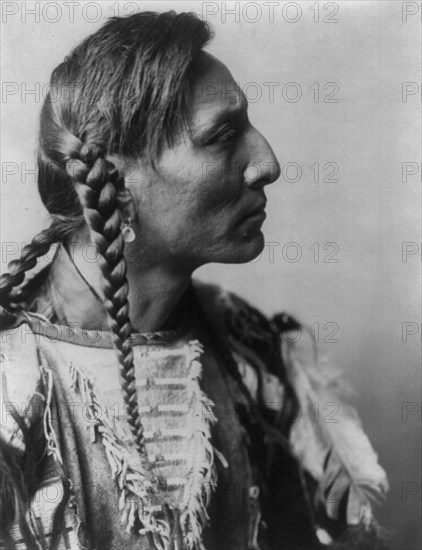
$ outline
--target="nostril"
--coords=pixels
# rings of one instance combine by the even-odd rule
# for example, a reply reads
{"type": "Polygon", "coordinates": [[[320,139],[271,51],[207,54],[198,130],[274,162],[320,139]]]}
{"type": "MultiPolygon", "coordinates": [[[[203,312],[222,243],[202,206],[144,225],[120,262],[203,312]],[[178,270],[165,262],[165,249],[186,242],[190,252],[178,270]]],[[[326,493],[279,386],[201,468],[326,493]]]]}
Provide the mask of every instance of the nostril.
{"type": "Polygon", "coordinates": [[[244,174],[244,180],[246,184],[251,184],[262,179],[266,175],[263,172],[263,165],[257,162],[250,162],[246,168],[244,174]]]}
{"type": "Polygon", "coordinates": [[[275,160],[273,161],[265,161],[261,163],[255,162],[251,162],[246,168],[243,175],[244,181],[248,186],[264,186],[272,183],[278,179],[281,172],[279,163],[275,160]]]}

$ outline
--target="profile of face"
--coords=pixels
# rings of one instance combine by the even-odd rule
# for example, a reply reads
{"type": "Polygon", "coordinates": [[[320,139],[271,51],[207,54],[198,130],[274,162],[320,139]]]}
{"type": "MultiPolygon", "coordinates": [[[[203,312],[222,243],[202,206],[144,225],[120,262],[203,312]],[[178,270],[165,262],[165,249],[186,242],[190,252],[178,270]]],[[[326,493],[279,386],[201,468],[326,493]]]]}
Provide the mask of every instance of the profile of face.
{"type": "Polygon", "coordinates": [[[163,147],[154,169],[140,163],[125,171],[126,186],[131,191],[135,208],[135,231],[140,234],[133,246],[140,246],[153,255],[153,262],[171,261],[176,268],[192,270],[207,262],[239,263],[253,260],[263,249],[265,239],[261,230],[265,217],[266,196],[263,188],[280,177],[280,167],[271,148],[263,136],[250,124],[247,113],[247,101],[225,65],[209,54],[201,52],[191,79],[187,116],[188,127],[180,131],[171,147],[163,147]]]}

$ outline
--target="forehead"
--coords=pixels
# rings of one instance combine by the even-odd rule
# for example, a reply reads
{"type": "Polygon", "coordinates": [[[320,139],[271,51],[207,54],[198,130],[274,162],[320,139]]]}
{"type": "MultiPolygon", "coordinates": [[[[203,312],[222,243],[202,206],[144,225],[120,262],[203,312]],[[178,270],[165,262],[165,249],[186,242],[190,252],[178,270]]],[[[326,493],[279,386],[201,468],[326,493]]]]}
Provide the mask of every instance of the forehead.
{"type": "Polygon", "coordinates": [[[246,97],[235,81],[229,70],[223,63],[213,56],[203,51],[198,57],[192,69],[191,84],[190,90],[191,94],[191,99],[189,107],[189,117],[192,122],[201,122],[201,118],[208,117],[218,116],[221,114],[236,112],[246,109],[247,105],[246,97]]]}

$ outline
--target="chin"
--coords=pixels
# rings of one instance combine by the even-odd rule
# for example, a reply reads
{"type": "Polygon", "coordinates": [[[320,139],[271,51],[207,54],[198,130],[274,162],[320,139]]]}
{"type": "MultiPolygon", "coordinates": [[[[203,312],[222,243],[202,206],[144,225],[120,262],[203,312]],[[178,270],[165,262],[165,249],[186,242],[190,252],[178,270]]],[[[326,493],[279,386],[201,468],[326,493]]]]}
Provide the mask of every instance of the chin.
{"type": "Polygon", "coordinates": [[[257,258],[261,254],[264,249],[265,245],[265,241],[263,233],[260,231],[248,244],[244,246],[244,257],[240,263],[249,262],[257,258]]]}
{"type": "Polygon", "coordinates": [[[234,264],[238,264],[250,262],[260,255],[264,248],[265,242],[263,233],[259,231],[252,235],[246,236],[234,242],[228,243],[221,248],[221,256],[217,261],[221,263],[234,264]]]}

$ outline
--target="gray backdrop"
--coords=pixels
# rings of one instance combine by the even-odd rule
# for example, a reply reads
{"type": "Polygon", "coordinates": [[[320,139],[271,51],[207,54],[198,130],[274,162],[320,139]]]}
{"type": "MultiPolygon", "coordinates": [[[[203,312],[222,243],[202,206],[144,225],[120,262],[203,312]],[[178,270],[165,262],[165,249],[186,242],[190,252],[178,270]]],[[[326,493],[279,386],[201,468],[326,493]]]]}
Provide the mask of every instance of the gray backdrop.
{"type": "MultiPolygon", "coordinates": [[[[392,531],[392,549],[415,550],[420,547],[421,482],[420,473],[421,384],[420,377],[420,94],[420,3],[391,1],[339,1],[327,2],[142,2],[141,9],[196,11],[213,25],[217,36],[208,50],[224,60],[249,99],[251,120],[270,141],[283,169],[280,180],[268,188],[268,217],[264,229],[267,244],[260,258],[243,266],[212,265],[202,268],[197,275],[235,291],[268,314],[285,309],[312,328],[328,361],[341,366],[357,392],[354,398],[370,437],[389,476],[392,489],[378,517],[392,531]]],[[[141,6],[134,2],[3,2],[2,119],[2,269],[32,235],[48,223],[36,191],[34,154],[38,113],[51,71],[79,41],[112,15],[127,15],[141,6]]]]}

